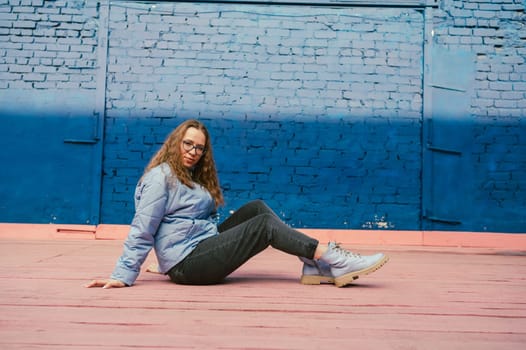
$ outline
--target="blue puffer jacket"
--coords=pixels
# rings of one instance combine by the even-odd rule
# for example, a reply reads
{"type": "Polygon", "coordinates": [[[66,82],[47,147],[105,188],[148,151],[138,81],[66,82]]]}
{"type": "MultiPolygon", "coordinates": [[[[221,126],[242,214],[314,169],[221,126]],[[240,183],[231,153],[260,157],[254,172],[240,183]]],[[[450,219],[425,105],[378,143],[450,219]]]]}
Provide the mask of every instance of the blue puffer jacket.
{"type": "Polygon", "coordinates": [[[171,175],[171,170],[168,164],[164,163],[150,170],[138,184],[135,193],[135,213],[128,236],[124,244],[124,250],[122,255],[118,260],[111,278],[121,281],[128,285],[132,285],[139,275],[141,266],[153,247],[155,251],[161,273],[166,273],[195,249],[198,243],[205,239],[218,234],[217,225],[214,219],[215,205],[213,198],[205,188],[196,184],[193,189],[186,186],[171,175]]]}

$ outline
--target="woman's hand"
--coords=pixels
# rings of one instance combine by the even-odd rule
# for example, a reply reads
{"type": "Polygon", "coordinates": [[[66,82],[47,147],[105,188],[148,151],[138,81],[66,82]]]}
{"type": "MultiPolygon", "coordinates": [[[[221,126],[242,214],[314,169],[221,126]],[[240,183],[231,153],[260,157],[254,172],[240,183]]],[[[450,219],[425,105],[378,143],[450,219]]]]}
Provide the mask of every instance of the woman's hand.
{"type": "Polygon", "coordinates": [[[115,288],[119,288],[126,287],[126,284],[121,281],[112,279],[107,279],[103,280],[94,280],[84,286],[87,288],[97,287],[101,287],[104,289],[115,288]]]}
{"type": "Polygon", "coordinates": [[[160,274],[159,268],[158,264],[153,263],[149,265],[146,270],[147,272],[160,274]]]}

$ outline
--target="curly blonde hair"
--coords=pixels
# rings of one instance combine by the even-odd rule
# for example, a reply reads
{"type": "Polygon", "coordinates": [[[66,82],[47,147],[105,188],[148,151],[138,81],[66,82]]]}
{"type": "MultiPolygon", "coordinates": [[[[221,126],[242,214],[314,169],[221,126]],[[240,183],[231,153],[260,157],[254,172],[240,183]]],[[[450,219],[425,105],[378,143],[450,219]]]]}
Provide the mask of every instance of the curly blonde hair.
{"type": "Polygon", "coordinates": [[[171,132],[157,153],[151,159],[145,170],[146,173],[153,168],[163,163],[167,163],[170,167],[172,172],[180,182],[189,187],[194,189],[194,183],[200,184],[208,190],[214,199],[216,207],[224,204],[224,200],[218,178],[210,139],[208,131],[204,124],[196,120],[191,119],[184,122],[171,132]],[[204,133],[206,140],[205,151],[192,171],[189,171],[182,163],[181,144],[188,128],[194,128],[204,133]]]}

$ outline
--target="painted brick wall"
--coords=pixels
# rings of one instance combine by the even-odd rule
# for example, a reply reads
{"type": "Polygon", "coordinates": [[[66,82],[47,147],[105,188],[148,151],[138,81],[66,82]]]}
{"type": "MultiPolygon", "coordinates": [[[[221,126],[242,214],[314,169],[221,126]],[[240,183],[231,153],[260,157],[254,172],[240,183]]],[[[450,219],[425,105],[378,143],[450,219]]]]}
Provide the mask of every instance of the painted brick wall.
{"type": "Polygon", "coordinates": [[[220,176],[228,205],[222,210],[223,215],[250,199],[263,198],[292,226],[353,228],[366,227],[416,228],[419,224],[420,182],[420,130],[422,103],[422,14],[412,9],[342,9],[314,7],[163,3],[152,5],[122,2],[112,4],[110,13],[109,61],[105,158],[104,203],[108,203],[103,221],[113,220],[117,211],[123,214],[118,219],[129,218],[130,194],[147,160],[158,147],[168,132],[184,118],[193,117],[205,120],[211,129],[220,176]]]}
{"type": "Polygon", "coordinates": [[[96,51],[98,35],[98,7],[96,2],[79,0],[60,1],[30,0],[0,0],[0,56],[1,60],[0,71],[0,89],[20,90],[95,89],[96,85],[94,68],[98,65],[96,51]]]}
{"type": "MultiPolygon", "coordinates": [[[[101,216],[101,223],[128,223],[133,213],[131,194],[145,164],[172,128],[185,118],[202,118],[211,128],[218,165],[227,201],[223,216],[250,198],[264,198],[291,226],[304,227],[420,229],[421,225],[422,181],[422,135],[424,35],[424,15],[422,10],[350,7],[338,8],[120,1],[111,1],[106,80],[101,84],[98,45],[106,24],[100,21],[101,5],[98,1],[76,0],[0,0],[0,101],[12,101],[11,96],[39,96],[38,100],[91,93],[107,84],[101,216]]],[[[442,0],[438,9],[433,9],[433,45],[453,51],[464,50],[475,56],[476,79],[470,104],[473,133],[469,181],[473,191],[470,198],[474,230],[524,232],[526,201],[526,102],[524,0],[482,0],[464,1],[442,0]]]]}

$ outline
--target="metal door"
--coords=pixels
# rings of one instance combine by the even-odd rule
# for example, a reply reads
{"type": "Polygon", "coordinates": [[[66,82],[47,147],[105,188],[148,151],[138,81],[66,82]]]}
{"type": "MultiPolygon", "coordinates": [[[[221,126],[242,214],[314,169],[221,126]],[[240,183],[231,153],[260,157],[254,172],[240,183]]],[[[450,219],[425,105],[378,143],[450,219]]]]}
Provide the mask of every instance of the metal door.
{"type": "Polygon", "coordinates": [[[470,230],[469,211],[473,201],[471,197],[473,184],[471,169],[472,118],[469,112],[472,84],[475,73],[473,53],[433,48],[430,69],[430,80],[425,88],[429,90],[431,108],[427,109],[431,112],[424,116],[423,143],[424,150],[423,159],[423,230],[470,230]]]}

